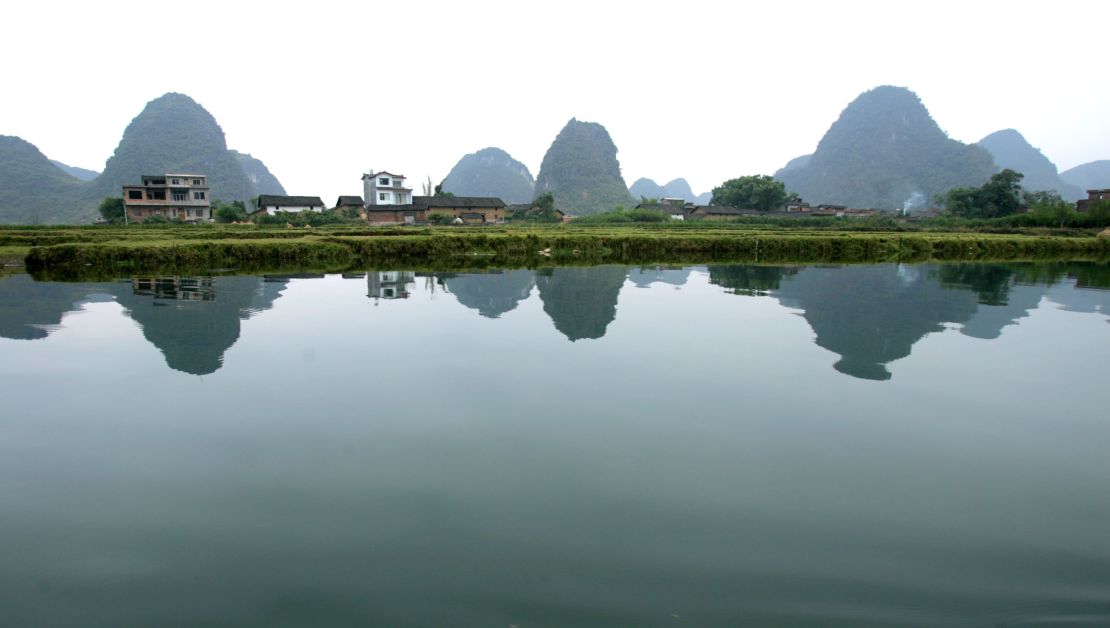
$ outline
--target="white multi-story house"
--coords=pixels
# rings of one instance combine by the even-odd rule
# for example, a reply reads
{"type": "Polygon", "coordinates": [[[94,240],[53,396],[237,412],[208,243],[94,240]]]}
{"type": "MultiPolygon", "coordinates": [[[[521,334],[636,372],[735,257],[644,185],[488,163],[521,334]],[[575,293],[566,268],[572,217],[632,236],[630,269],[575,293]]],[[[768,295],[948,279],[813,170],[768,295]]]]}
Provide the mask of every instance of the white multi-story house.
{"type": "Polygon", "coordinates": [[[404,186],[405,176],[382,171],[375,173],[367,173],[362,176],[364,191],[363,197],[366,206],[381,205],[409,205],[413,203],[413,190],[404,186]]]}

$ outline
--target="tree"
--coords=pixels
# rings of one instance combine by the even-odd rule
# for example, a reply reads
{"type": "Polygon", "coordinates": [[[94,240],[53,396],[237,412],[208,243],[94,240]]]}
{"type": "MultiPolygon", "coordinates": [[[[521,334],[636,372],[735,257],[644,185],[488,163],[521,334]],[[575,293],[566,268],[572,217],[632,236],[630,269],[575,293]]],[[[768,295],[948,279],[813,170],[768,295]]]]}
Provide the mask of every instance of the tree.
{"type": "Polygon", "coordinates": [[[546,211],[550,211],[554,209],[554,196],[552,192],[548,191],[536,197],[532,205],[546,211]]]}
{"type": "Polygon", "coordinates": [[[124,221],[125,215],[124,202],[122,197],[106,197],[101,202],[98,207],[99,214],[109,223],[119,223],[124,221]]]}
{"type": "Polygon", "coordinates": [[[429,175],[426,182],[422,184],[422,190],[424,196],[432,196],[435,189],[432,183],[431,177],[429,175]]]}
{"type": "Polygon", "coordinates": [[[783,183],[767,175],[754,175],[728,180],[720,186],[713,189],[711,204],[739,208],[753,208],[763,211],[768,211],[783,205],[788,199],[797,196],[788,193],[783,183]]]}
{"type": "Polygon", "coordinates": [[[967,218],[992,218],[1016,213],[1022,204],[1022,192],[1020,182],[1024,175],[1010,169],[1006,169],[991,176],[990,180],[979,188],[966,187],[950,189],[945,196],[945,207],[950,213],[967,218]]]}
{"type": "Polygon", "coordinates": [[[226,223],[239,222],[247,220],[247,213],[243,201],[233,201],[230,205],[219,203],[217,208],[213,211],[213,216],[218,223],[226,223]]]}
{"type": "Polygon", "coordinates": [[[453,193],[444,191],[442,183],[435,185],[434,192],[434,196],[445,197],[452,197],[456,196],[453,193]]]}

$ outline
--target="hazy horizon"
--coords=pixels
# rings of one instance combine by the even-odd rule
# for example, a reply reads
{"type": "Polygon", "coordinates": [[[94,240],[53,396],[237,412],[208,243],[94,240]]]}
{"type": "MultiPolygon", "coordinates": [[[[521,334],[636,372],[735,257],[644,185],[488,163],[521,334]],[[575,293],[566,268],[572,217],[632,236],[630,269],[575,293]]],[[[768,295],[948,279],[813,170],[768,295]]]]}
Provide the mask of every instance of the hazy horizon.
{"type": "Polygon", "coordinates": [[[240,6],[203,1],[182,10],[127,1],[111,7],[80,4],[22,5],[9,8],[11,33],[0,45],[9,63],[7,90],[22,97],[0,100],[0,134],[20,136],[52,159],[100,172],[126,127],[149,101],[169,91],[187,94],[211,112],[225,132],[228,146],[261,159],[292,195],[319,195],[330,203],[338,194],[360,194],[359,174],[371,168],[404,173],[417,190],[428,175],[438,183],[462,156],[488,146],[501,147],[536,174],[550,142],[571,117],[603,124],[614,139],[626,184],[644,176],[661,183],[684,176],[698,194],[734,176],[772,173],[792,158],[810,152],[846,105],[862,92],[882,84],[905,86],[917,93],[940,126],[953,138],[970,144],[999,129],[1016,128],[1062,170],[1110,156],[1104,138],[1110,136],[1110,89],[1099,83],[1098,51],[1078,49],[1071,41],[1110,13],[1110,6],[1066,1],[1047,9],[1035,3],[935,3],[912,8],[872,2],[721,7],[693,1],[676,12],[671,4],[647,3],[619,8],[576,2],[555,5],[483,2],[465,5],[432,2],[356,6],[327,2],[313,4],[311,15],[282,4],[240,6]]]}

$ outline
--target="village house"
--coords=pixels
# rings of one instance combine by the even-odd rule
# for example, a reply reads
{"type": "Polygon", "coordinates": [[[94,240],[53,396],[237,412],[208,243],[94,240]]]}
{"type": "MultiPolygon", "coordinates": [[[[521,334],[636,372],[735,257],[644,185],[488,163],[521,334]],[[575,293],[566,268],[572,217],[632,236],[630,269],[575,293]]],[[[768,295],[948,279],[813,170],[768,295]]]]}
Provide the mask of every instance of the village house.
{"type": "Polygon", "coordinates": [[[740,209],[724,206],[691,206],[685,216],[691,219],[714,221],[730,220],[741,216],[757,216],[763,214],[759,210],[751,209],[740,209]]]}
{"type": "Polygon", "coordinates": [[[414,196],[411,204],[401,205],[370,205],[366,207],[368,221],[375,224],[415,224],[428,222],[430,214],[446,214],[454,224],[496,224],[504,222],[506,204],[498,198],[484,197],[424,196],[414,196]]]}
{"type": "Polygon", "coordinates": [[[351,195],[347,196],[340,196],[333,210],[356,209],[360,210],[364,208],[364,201],[360,196],[351,195]]]}
{"type": "Polygon", "coordinates": [[[363,199],[367,207],[382,205],[407,205],[413,203],[412,189],[404,186],[406,177],[383,171],[375,173],[365,173],[362,177],[364,192],[363,199]]]}
{"type": "Polygon", "coordinates": [[[414,198],[414,204],[424,208],[427,216],[433,213],[445,214],[451,216],[456,223],[469,224],[498,224],[504,222],[506,205],[501,199],[492,197],[419,196],[414,198]]]}
{"type": "Polygon", "coordinates": [[[340,196],[334,209],[362,209],[367,222],[380,225],[410,225],[427,223],[431,214],[446,214],[454,224],[498,224],[504,222],[506,205],[501,199],[490,197],[459,197],[447,195],[431,196],[413,196],[412,189],[405,186],[406,177],[386,171],[364,173],[362,177],[364,196],[340,196]]]}
{"type": "MultiPolygon", "coordinates": [[[[523,204],[512,204],[508,205],[503,209],[506,220],[516,219],[520,219],[530,213],[545,211],[534,203],[525,203],[523,204]]],[[[568,215],[563,211],[552,207],[551,213],[561,222],[569,222],[572,217],[568,215]]]]}
{"type": "Polygon", "coordinates": [[[258,200],[258,207],[251,215],[258,215],[263,213],[273,216],[280,212],[289,213],[297,213],[308,211],[322,213],[325,208],[324,202],[318,197],[309,196],[259,195],[258,200]]]}
{"type": "Polygon", "coordinates": [[[143,175],[141,185],[122,185],[126,221],[140,223],[154,216],[191,222],[207,221],[211,219],[210,191],[205,175],[189,174],[167,174],[163,175],[143,175]]]}
{"type": "Polygon", "coordinates": [[[1110,202],[1110,189],[1087,190],[1088,195],[1088,199],[1081,199],[1076,202],[1076,209],[1078,212],[1085,213],[1089,210],[1091,204],[1101,201],[1105,201],[1110,202]]]}

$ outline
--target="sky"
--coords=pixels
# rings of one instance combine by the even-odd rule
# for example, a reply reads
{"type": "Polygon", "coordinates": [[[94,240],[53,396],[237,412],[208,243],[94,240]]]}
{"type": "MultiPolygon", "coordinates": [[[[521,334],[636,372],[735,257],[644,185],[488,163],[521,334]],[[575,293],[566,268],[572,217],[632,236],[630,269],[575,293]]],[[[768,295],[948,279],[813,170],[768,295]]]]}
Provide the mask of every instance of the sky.
{"type": "Polygon", "coordinates": [[[468,2],[240,2],[199,0],[185,4],[140,2],[17,2],[5,7],[5,35],[0,41],[5,96],[0,99],[0,134],[22,136],[51,159],[100,171],[129,123],[149,101],[169,91],[188,94],[215,116],[231,148],[260,157],[292,195],[320,195],[330,204],[339,194],[361,194],[360,174],[371,169],[405,174],[416,189],[429,177],[439,182],[462,156],[488,146],[501,147],[537,175],[543,155],[570,118],[602,123],[613,137],[626,183],[646,176],[660,183],[684,176],[697,194],[736,176],[772,173],[791,158],[811,152],[846,105],[862,92],[884,83],[914,89],[949,137],[971,143],[998,129],[1016,128],[1062,169],[1110,156],[1110,84],[1105,73],[1106,46],[1097,33],[1110,17],[1110,1],[761,2],[506,2],[475,0],[468,2]]]}

